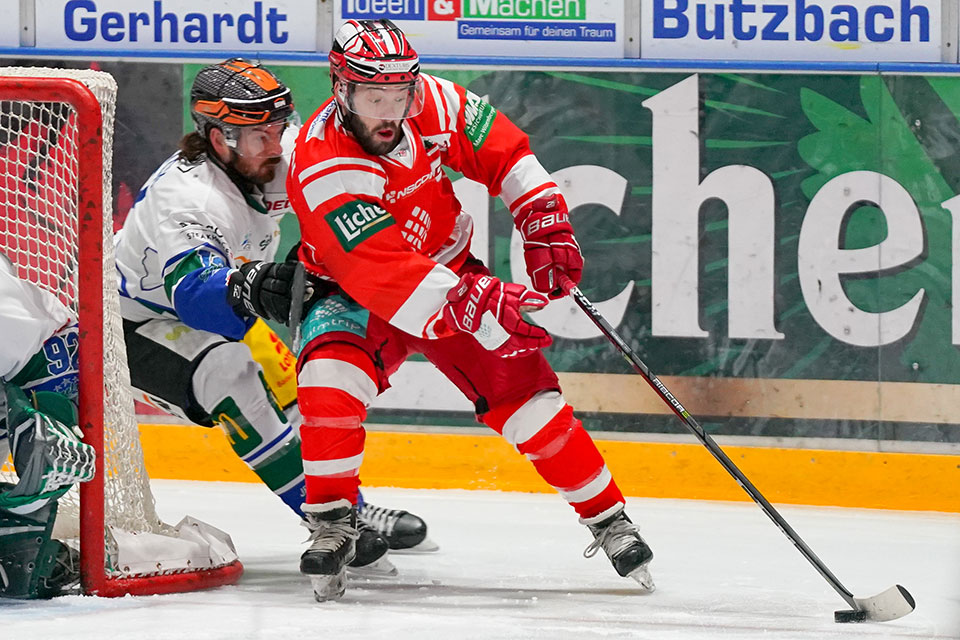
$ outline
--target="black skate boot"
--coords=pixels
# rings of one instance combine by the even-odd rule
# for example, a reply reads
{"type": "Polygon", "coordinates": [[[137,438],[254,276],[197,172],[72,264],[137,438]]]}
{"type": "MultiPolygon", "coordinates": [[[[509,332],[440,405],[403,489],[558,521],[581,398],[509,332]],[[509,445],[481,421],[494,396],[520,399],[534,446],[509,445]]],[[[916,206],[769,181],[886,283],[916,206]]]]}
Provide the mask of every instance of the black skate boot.
{"type": "Polygon", "coordinates": [[[639,533],[639,528],[628,518],[622,508],[613,515],[602,514],[595,518],[581,519],[581,523],[585,524],[596,539],[584,550],[584,556],[588,558],[594,556],[601,547],[620,576],[633,578],[645,589],[652,592],[656,588],[647,566],[653,557],[653,553],[639,533]]]}
{"type": "Polygon", "coordinates": [[[387,540],[377,531],[369,526],[358,515],[357,524],[359,536],[356,542],[356,556],[349,564],[347,568],[348,572],[354,575],[364,577],[392,577],[398,575],[398,571],[388,557],[389,546],[387,540]]]}
{"type": "Polygon", "coordinates": [[[339,599],[345,593],[345,571],[347,564],[354,560],[356,552],[356,541],[359,536],[356,526],[356,509],[348,500],[338,500],[330,503],[302,505],[305,516],[304,524],[311,532],[308,540],[312,544],[301,556],[300,571],[311,578],[315,597],[318,602],[339,599]]]}
{"type": "Polygon", "coordinates": [[[432,552],[438,550],[438,546],[427,537],[427,525],[423,519],[406,511],[390,509],[376,506],[369,503],[365,503],[359,513],[358,518],[383,536],[387,541],[391,551],[408,552],[432,552]]]}

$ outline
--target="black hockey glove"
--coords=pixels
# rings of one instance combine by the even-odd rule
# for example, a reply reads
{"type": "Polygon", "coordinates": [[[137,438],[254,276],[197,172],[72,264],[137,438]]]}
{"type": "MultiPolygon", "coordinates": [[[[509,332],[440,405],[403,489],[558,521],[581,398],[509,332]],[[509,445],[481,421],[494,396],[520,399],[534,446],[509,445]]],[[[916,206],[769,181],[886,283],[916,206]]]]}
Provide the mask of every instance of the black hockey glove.
{"type": "Polygon", "coordinates": [[[288,322],[291,300],[291,286],[295,268],[294,264],[254,261],[244,264],[229,277],[227,294],[228,302],[240,317],[256,316],[283,323],[288,322]]]}

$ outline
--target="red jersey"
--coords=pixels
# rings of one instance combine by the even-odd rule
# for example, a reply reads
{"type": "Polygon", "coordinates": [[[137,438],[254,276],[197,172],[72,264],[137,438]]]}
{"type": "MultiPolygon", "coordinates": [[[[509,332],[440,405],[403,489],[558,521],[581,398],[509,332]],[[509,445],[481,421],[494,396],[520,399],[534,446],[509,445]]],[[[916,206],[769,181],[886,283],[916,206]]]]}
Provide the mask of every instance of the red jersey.
{"type": "Polygon", "coordinates": [[[299,256],[311,273],[331,276],[350,297],[390,324],[415,336],[434,337],[434,324],[448,292],[460,280],[454,272],[467,258],[473,225],[454,194],[451,182],[442,169],[443,165],[487,186],[491,195],[500,196],[514,216],[524,203],[559,189],[531,152],[527,135],[480,97],[449,81],[423,74],[425,102],[422,112],[402,122],[403,139],[391,153],[375,157],[364,151],[356,139],[344,128],[333,97],[321,106],[300,130],[287,177],[288,196],[299,221],[303,245],[299,256]]]}

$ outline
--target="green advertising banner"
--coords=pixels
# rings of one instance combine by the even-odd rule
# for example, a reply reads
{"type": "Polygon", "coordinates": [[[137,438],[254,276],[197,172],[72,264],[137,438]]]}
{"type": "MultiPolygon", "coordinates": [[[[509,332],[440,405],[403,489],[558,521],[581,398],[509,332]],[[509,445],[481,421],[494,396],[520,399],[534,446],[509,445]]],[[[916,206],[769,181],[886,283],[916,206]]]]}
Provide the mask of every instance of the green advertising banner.
{"type": "MultiPolygon", "coordinates": [[[[533,150],[565,191],[586,263],[581,289],[712,434],[960,442],[960,421],[952,415],[960,400],[960,311],[952,304],[960,282],[952,260],[959,237],[952,220],[960,207],[960,77],[905,76],[446,69],[434,72],[483,96],[530,135],[533,150]]],[[[565,393],[590,429],[681,433],[683,429],[571,301],[559,301],[535,317],[558,338],[547,355],[561,375],[565,393]]],[[[519,240],[502,202],[460,179],[457,193],[478,224],[474,250],[502,278],[526,282],[519,240]]],[[[374,411],[378,421],[469,423],[469,406],[453,409],[425,390],[410,405],[374,411]]],[[[329,77],[325,68],[278,67],[304,117],[329,95],[329,77]]],[[[184,79],[187,88],[196,69],[188,67],[184,79]]]]}

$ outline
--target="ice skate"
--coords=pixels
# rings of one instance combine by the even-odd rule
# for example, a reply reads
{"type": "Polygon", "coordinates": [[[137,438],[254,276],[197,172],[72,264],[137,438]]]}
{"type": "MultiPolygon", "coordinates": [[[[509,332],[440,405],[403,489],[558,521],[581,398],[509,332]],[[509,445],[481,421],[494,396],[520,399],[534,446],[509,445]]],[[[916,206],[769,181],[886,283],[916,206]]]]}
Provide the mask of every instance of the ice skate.
{"type": "Polygon", "coordinates": [[[385,538],[392,552],[413,553],[433,552],[439,549],[438,545],[427,537],[427,525],[423,519],[413,514],[403,510],[397,510],[375,506],[369,503],[365,503],[359,512],[358,518],[385,538]]]}
{"type": "Polygon", "coordinates": [[[304,504],[303,509],[306,518],[304,524],[311,532],[308,540],[312,544],[301,556],[300,571],[311,579],[316,600],[320,602],[339,599],[345,593],[345,579],[346,567],[356,556],[356,541],[360,535],[356,527],[356,509],[349,501],[341,499],[330,503],[316,504],[304,504]]]}
{"type": "Polygon", "coordinates": [[[655,585],[649,572],[648,566],[653,557],[652,551],[640,535],[638,526],[634,525],[622,509],[611,516],[602,514],[596,518],[581,519],[581,523],[585,524],[594,536],[594,541],[584,550],[584,556],[588,558],[594,556],[601,547],[620,576],[633,578],[646,590],[651,592],[655,590],[655,585]]]}
{"type": "Polygon", "coordinates": [[[394,577],[398,575],[398,571],[389,558],[388,550],[389,546],[387,540],[377,531],[365,523],[359,516],[356,523],[359,536],[356,542],[356,554],[354,560],[349,563],[347,569],[348,573],[360,577],[394,577]]]}

